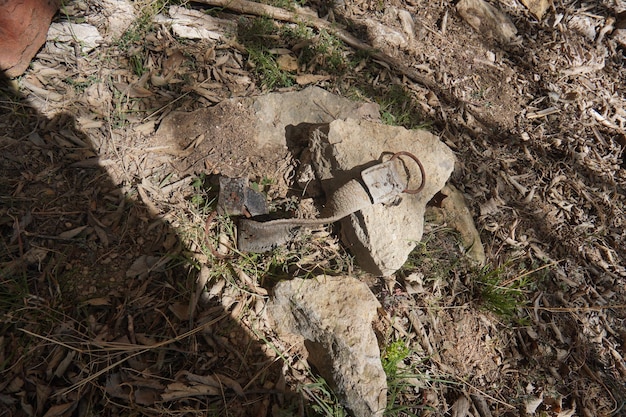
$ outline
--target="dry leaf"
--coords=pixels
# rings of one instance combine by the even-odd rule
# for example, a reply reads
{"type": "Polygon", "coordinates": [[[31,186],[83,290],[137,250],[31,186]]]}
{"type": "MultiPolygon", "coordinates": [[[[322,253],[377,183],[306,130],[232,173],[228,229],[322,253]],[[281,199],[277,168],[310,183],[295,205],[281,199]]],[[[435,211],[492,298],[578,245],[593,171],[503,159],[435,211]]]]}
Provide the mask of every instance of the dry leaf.
{"type": "Polygon", "coordinates": [[[170,79],[171,79],[171,74],[168,76],[162,76],[154,74],[152,74],[150,80],[152,85],[156,87],[160,87],[164,86],[168,84],[170,79]]]}
{"type": "Polygon", "coordinates": [[[223,384],[234,391],[238,396],[243,397],[245,396],[243,389],[239,383],[235,380],[228,377],[224,375],[215,374],[215,378],[216,378],[223,384]]]}
{"type": "Polygon", "coordinates": [[[169,385],[164,393],[160,394],[163,401],[168,401],[195,396],[216,395],[221,395],[220,389],[212,386],[204,385],[200,385],[188,386],[183,383],[176,382],[169,385]]]}
{"type": "Polygon", "coordinates": [[[24,253],[23,259],[26,263],[31,264],[36,264],[40,263],[44,260],[47,255],[48,249],[35,247],[31,249],[25,254],[24,253]]]}
{"type": "Polygon", "coordinates": [[[163,75],[167,76],[178,71],[178,70],[184,61],[185,57],[181,51],[176,49],[163,61],[163,75]]]}
{"type": "Polygon", "coordinates": [[[297,71],[298,67],[298,65],[297,58],[291,55],[280,55],[277,59],[276,61],[278,66],[281,70],[293,72],[293,71],[297,71]]]}
{"type": "Polygon", "coordinates": [[[198,86],[195,86],[191,89],[211,102],[215,103],[219,103],[222,99],[218,96],[212,91],[198,86]]]}
{"type": "Polygon", "coordinates": [[[131,98],[142,98],[151,96],[154,94],[149,90],[142,87],[130,85],[123,83],[114,83],[115,88],[119,90],[122,94],[126,95],[131,98]]]}
{"type": "Polygon", "coordinates": [[[80,125],[81,129],[85,130],[88,129],[96,129],[101,127],[104,125],[103,121],[99,120],[95,120],[89,117],[83,116],[81,116],[76,118],[77,123],[80,125]]]}
{"type": "Polygon", "coordinates": [[[187,371],[182,371],[177,375],[186,377],[188,381],[210,386],[222,389],[224,385],[225,386],[233,390],[238,396],[242,397],[244,396],[244,392],[240,384],[235,380],[224,375],[217,374],[209,375],[197,375],[187,371]]]}
{"type": "Polygon", "coordinates": [[[298,75],[296,78],[296,83],[300,85],[304,85],[311,84],[323,81],[327,81],[332,77],[324,75],[308,74],[301,74],[303,75],[298,75]]]}
{"type": "Polygon", "coordinates": [[[531,14],[532,14],[539,20],[541,20],[546,11],[550,8],[552,4],[552,0],[521,0],[522,4],[527,7],[531,14]]]}
{"type": "Polygon", "coordinates": [[[542,404],[543,400],[543,398],[531,397],[526,401],[525,406],[525,410],[526,414],[534,414],[537,408],[542,404]]]}
{"type": "Polygon", "coordinates": [[[81,232],[87,228],[87,226],[81,226],[76,228],[63,232],[58,235],[59,238],[64,239],[71,239],[75,237],[81,233],[81,232]]]}
{"type": "Polygon", "coordinates": [[[5,389],[5,392],[10,393],[14,393],[18,391],[20,391],[24,384],[24,380],[23,379],[19,377],[15,377],[8,385],[5,389]]]}
{"type": "Polygon", "coordinates": [[[71,408],[77,403],[73,402],[71,403],[61,404],[50,407],[46,413],[45,413],[44,417],[58,417],[62,416],[71,408]]]}
{"type": "Polygon", "coordinates": [[[96,306],[106,306],[110,305],[110,301],[108,297],[100,297],[98,298],[93,298],[85,301],[83,305],[96,306]]]}
{"type": "Polygon", "coordinates": [[[107,379],[105,388],[105,392],[112,397],[124,400],[129,400],[130,388],[127,384],[122,385],[123,381],[119,373],[115,373],[110,375],[107,379]]]}
{"type": "Polygon", "coordinates": [[[465,417],[469,414],[470,403],[468,399],[464,396],[460,396],[455,402],[451,408],[450,411],[452,417],[465,417]]]}
{"type": "Polygon", "coordinates": [[[140,388],[135,391],[135,401],[137,404],[146,406],[154,404],[159,398],[159,393],[155,390],[144,388],[140,388]]]}
{"type": "Polygon", "coordinates": [[[127,93],[128,96],[132,98],[142,98],[152,96],[153,94],[151,91],[145,88],[137,86],[131,86],[128,92],[127,93]]]}
{"type": "Polygon", "coordinates": [[[180,303],[175,303],[170,305],[168,308],[179,320],[184,321],[189,319],[189,304],[187,303],[182,303],[178,302],[180,303]]]}
{"type": "Polygon", "coordinates": [[[67,354],[65,358],[61,362],[55,371],[54,375],[59,378],[63,376],[76,355],[76,351],[72,350],[67,353],[67,354]]]}
{"type": "Polygon", "coordinates": [[[126,277],[133,277],[138,276],[149,273],[151,271],[156,268],[161,258],[156,256],[143,255],[137,258],[126,272],[126,277]]]}
{"type": "Polygon", "coordinates": [[[195,313],[197,306],[199,300],[202,293],[206,291],[206,285],[210,277],[210,272],[209,268],[205,265],[203,265],[198,275],[196,282],[196,289],[193,296],[190,301],[189,306],[189,317],[191,318],[195,313]]]}
{"type": "Polygon", "coordinates": [[[148,135],[153,133],[155,129],[156,123],[154,120],[152,120],[137,126],[133,127],[134,132],[139,133],[144,135],[148,135]]]}

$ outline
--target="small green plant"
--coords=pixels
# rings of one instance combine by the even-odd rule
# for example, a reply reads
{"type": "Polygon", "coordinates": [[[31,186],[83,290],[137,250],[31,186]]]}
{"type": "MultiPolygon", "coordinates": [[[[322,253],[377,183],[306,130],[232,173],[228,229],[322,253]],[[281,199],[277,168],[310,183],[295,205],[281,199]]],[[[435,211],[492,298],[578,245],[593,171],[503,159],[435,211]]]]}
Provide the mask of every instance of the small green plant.
{"type": "Polygon", "coordinates": [[[259,48],[271,48],[276,43],[278,32],[278,28],[272,19],[267,17],[252,18],[254,19],[241,18],[238,22],[238,28],[237,35],[238,39],[248,47],[259,48]]]}
{"type": "Polygon", "coordinates": [[[270,49],[278,44],[279,38],[278,29],[273,20],[265,17],[252,19],[240,19],[238,26],[238,38],[246,47],[249,57],[250,62],[253,67],[253,71],[259,78],[263,87],[269,90],[277,88],[293,86],[295,77],[280,68],[270,49]]]}
{"type": "Polygon", "coordinates": [[[82,79],[77,79],[69,77],[64,80],[67,84],[73,87],[75,91],[81,93],[85,91],[89,87],[99,81],[97,77],[92,75],[82,79]]]}
{"type": "Polygon", "coordinates": [[[518,309],[526,305],[528,301],[525,296],[526,291],[530,289],[532,282],[530,278],[530,274],[525,274],[509,279],[506,278],[508,269],[506,265],[495,268],[488,266],[483,267],[480,271],[476,281],[479,287],[481,301],[484,308],[495,313],[503,318],[512,319],[514,318],[518,309]]]}
{"type": "Polygon", "coordinates": [[[381,356],[381,360],[383,368],[387,377],[388,392],[387,399],[387,406],[385,412],[385,416],[417,416],[420,406],[416,404],[416,390],[418,382],[427,380],[423,376],[419,374],[417,367],[422,361],[415,361],[415,353],[408,345],[408,340],[399,339],[388,344],[381,356]]]}
{"type": "Polygon", "coordinates": [[[142,76],[146,71],[146,69],[144,66],[144,60],[143,56],[138,53],[134,54],[129,57],[129,62],[132,70],[134,74],[138,76],[142,76]]]}
{"type": "Polygon", "coordinates": [[[290,74],[279,67],[273,55],[264,48],[248,48],[249,57],[254,64],[254,72],[259,78],[264,88],[270,90],[277,88],[289,87],[294,84],[294,77],[290,74]]]}
{"type": "Polygon", "coordinates": [[[252,181],[249,185],[252,190],[259,192],[264,192],[268,189],[267,188],[274,184],[274,180],[265,176],[260,179],[261,180],[256,181],[252,181]]]}
{"type": "Polygon", "coordinates": [[[381,117],[384,123],[391,125],[396,125],[405,127],[409,129],[416,129],[425,128],[429,126],[424,120],[421,110],[410,93],[405,87],[394,84],[377,100],[381,108],[381,117]]]}
{"type": "Polygon", "coordinates": [[[141,44],[145,38],[145,35],[152,29],[154,16],[163,11],[171,2],[167,0],[157,0],[143,3],[138,17],[127,29],[118,40],[117,47],[122,50],[127,51],[134,46],[141,44]]]}
{"type": "Polygon", "coordinates": [[[296,42],[309,41],[301,50],[299,58],[300,64],[304,65],[308,68],[313,70],[317,69],[334,74],[342,74],[353,64],[346,58],[347,53],[343,43],[337,38],[326,30],[321,30],[316,37],[312,32],[297,27],[287,31],[286,36],[296,42]]]}
{"type": "Polygon", "coordinates": [[[190,198],[193,209],[198,210],[200,214],[205,215],[214,210],[216,199],[216,195],[209,184],[207,175],[202,173],[194,179],[191,185],[193,190],[193,193],[190,198]]]}
{"type": "Polygon", "coordinates": [[[388,379],[395,378],[397,375],[399,365],[410,355],[410,349],[406,345],[405,341],[401,340],[395,340],[386,347],[385,351],[381,357],[382,366],[388,379]]]}

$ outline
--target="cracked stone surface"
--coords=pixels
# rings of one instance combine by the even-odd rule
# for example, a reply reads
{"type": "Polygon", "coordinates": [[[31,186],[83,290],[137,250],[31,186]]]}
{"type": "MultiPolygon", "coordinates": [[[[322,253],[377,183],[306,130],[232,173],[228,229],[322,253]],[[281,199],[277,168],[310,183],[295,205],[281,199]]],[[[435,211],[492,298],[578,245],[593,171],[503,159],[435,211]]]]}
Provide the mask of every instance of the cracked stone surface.
{"type": "Polygon", "coordinates": [[[382,367],[379,348],[372,324],[380,305],[366,284],[350,276],[318,276],[313,279],[295,279],[278,283],[274,289],[274,294],[268,306],[268,310],[279,333],[288,333],[302,336],[309,355],[308,360],[333,387],[346,405],[356,417],[382,416],[386,405],[387,387],[386,376],[382,367]]]}

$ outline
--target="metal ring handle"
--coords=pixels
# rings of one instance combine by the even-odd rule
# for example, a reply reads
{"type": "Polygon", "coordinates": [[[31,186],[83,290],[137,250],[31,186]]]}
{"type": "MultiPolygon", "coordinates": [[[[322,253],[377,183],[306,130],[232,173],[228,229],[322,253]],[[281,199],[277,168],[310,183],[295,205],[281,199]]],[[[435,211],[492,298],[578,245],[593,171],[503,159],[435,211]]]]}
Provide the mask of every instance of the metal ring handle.
{"type": "MultiPolygon", "coordinates": [[[[405,151],[401,151],[396,153],[392,156],[390,160],[394,160],[400,156],[407,156],[414,160],[418,166],[420,170],[421,176],[421,181],[420,186],[416,189],[405,189],[402,193],[411,194],[416,194],[420,192],[424,188],[426,179],[424,167],[420,161],[416,156],[411,153],[405,151]]],[[[407,186],[408,188],[408,183],[407,186]]]]}

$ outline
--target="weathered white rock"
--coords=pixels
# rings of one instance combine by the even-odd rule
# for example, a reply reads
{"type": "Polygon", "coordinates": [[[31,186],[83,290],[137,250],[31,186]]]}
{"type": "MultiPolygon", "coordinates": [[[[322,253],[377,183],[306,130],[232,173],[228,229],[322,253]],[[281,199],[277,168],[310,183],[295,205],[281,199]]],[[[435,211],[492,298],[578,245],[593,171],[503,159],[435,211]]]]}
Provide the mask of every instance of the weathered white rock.
{"type": "Polygon", "coordinates": [[[483,0],[462,0],[457,3],[456,8],[462,18],[466,20],[469,25],[484,36],[488,38],[492,38],[502,43],[506,44],[512,42],[517,33],[517,29],[508,16],[490,4],[483,0]]]}
{"type": "Polygon", "coordinates": [[[335,277],[319,276],[313,279],[296,279],[280,282],[274,289],[273,297],[268,305],[268,311],[279,333],[288,333],[302,336],[309,355],[309,362],[316,367],[322,376],[333,385],[337,393],[356,417],[382,416],[386,405],[387,383],[380,359],[380,353],[372,324],[380,305],[369,289],[367,285],[350,276],[335,277]]]}
{"type": "MultiPolygon", "coordinates": [[[[404,264],[409,254],[422,237],[426,203],[444,186],[454,167],[453,152],[435,136],[423,130],[409,130],[360,119],[378,119],[378,108],[376,104],[355,102],[335,95],[314,86],[298,92],[268,94],[260,97],[227,100],[213,107],[199,110],[189,113],[173,112],[163,120],[152,140],[150,148],[172,155],[172,164],[184,172],[211,168],[213,172],[233,177],[249,175],[259,177],[266,176],[277,180],[275,187],[279,195],[292,185],[287,184],[289,161],[291,157],[304,157],[299,152],[307,147],[307,142],[316,126],[326,125],[329,130],[325,140],[310,144],[311,163],[327,197],[351,179],[359,176],[361,170],[398,151],[408,151],[417,156],[423,164],[426,172],[426,185],[418,195],[403,194],[398,206],[377,204],[354,214],[343,220],[344,239],[364,270],[377,275],[391,275],[404,264]]],[[[412,187],[418,187],[420,180],[419,170],[413,161],[402,159],[411,173],[412,187]]],[[[307,184],[311,179],[303,170],[296,178],[307,184]]],[[[157,155],[156,162],[163,163],[163,155],[157,155]]]]}
{"type": "Polygon", "coordinates": [[[378,49],[389,48],[389,46],[404,49],[408,47],[409,42],[403,33],[395,29],[380,23],[373,19],[365,19],[364,22],[367,28],[369,37],[371,38],[373,46],[378,49]]]}
{"type": "Polygon", "coordinates": [[[364,118],[379,119],[379,105],[371,103],[356,102],[333,94],[318,87],[310,87],[298,92],[274,93],[265,95],[255,98],[252,107],[257,120],[255,131],[258,144],[262,146],[283,146],[288,145],[290,129],[303,123],[312,124],[327,123],[336,119],[351,118],[364,118]]]}
{"type": "Polygon", "coordinates": [[[128,0],[103,0],[99,3],[102,8],[99,14],[98,18],[104,18],[106,29],[103,34],[106,42],[111,42],[115,40],[120,39],[125,32],[137,18],[133,4],[128,0]]]}
{"type": "MultiPolygon", "coordinates": [[[[426,180],[423,190],[417,194],[402,194],[400,203],[393,205],[376,204],[353,214],[342,220],[342,230],[344,241],[355,256],[360,267],[373,274],[385,276],[391,275],[401,267],[422,237],[426,204],[445,184],[454,168],[455,159],[452,151],[434,135],[424,130],[408,130],[402,127],[390,126],[368,121],[348,119],[330,122],[328,135],[314,135],[310,146],[316,172],[327,195],[356,176],[363,169],[386,156],[387,160],[395,152],[407,151],[419,158],[425,170],[426,180]]],[[[411,179],[410,188],[417,188],[421,180],[419,168],[410,158],[402,157],[411,179]]]]}
{"type": "Polygon", "coordinates": [[[168,10],[169,17],[159,14],[153,19],[157,23],[170,24],[175,34],[180,37],[190,39],[218,40],[223,38],[227,35],[231,35],[236,32],[236,25],[234,21],[214,17],[195,10],[173,5],[168,10]]]}
{"type": "Polygon", "coordinates": [[[89,24],[83,23],[78,24],[67,22],[51,23],[46,40],[51,43],[50,49],[60,54],[69,51],[74,51],[74,45],[79,45],[82,53],[87,53],[99,46],[103,39],[97,28],[89,24]]]}

